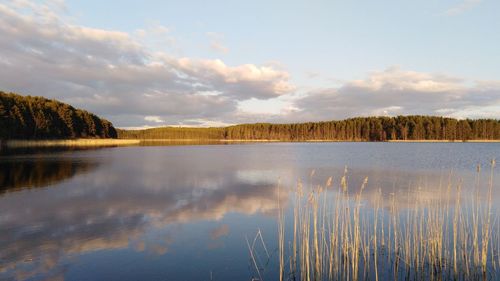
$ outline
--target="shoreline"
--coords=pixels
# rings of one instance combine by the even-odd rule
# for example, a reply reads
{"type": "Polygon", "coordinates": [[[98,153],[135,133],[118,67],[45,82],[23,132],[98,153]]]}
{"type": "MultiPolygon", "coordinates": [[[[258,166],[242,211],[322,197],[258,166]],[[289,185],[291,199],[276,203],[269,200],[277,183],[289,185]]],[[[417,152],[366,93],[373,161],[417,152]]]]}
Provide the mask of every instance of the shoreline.
{"type": "Polygon", "coordinates": [[[500,140],[389,140],[385,142],[402,143],[500,143],[500,140]]]}
{"type": "MultiPolygon", "coordinates": [[[[237,143],[311,143],[328,142],[332,143],[347,142],[353,143],[358,142],[378,142],[376,141],[368,141],[354,140],[350,141],[342,140],[303,140],[299,141],[268,139],[255,139],[251,140],[237,139],[233,139],[229,140],[225,139],[66,139],[62,140],[0,140],[0,147],[18,148],[27,147],[87,147],[110,146],[139,146],[146,143],[170,143],[174,142],[181,143],[237,143]]],[[[389,140],[381,142],[385,143],[500,143],[500,140],[389,140]]]]}
{"type": "MultiPolygon", "coordinates": [[[[280,142],[280,140],[267,139],[255,140],[232,139],[231,140],[225,139],[224,139],[130,139],[133,140],[138,140],[142,142],[280,142]]],[[[125,139],[123,140],[127,140],[129,139],[125,139]]]]}
{"type": "Polygon", "coordinates": [[[236,142],[265,142],[274,143],[278,142],[287,143],[305,143],[326,142],[330,142],[334,143],[343,142],[355,143],[360,142],[369,142],[373,143],[377,142],[382,143],[468,143],[466,142],[475,143],[500,143],[500,139],[498,140],[398,140],[376,141],[350,140],[337,140],[321,139],[313,140],[315,139],[307,140],[290,140],[268,139],[205,139],[136,139],[142,142],[219,142],[223,143],[236,142]]]}
{"type": "Polygon", "coordinates": [[[1,146],[4,146],[10,148],[37,147],[79,147],[118,146],[123,146],[139,144],[141,140],[113,139],[63,139],[61,140],[10,140],[0,141],[1,146]]]}

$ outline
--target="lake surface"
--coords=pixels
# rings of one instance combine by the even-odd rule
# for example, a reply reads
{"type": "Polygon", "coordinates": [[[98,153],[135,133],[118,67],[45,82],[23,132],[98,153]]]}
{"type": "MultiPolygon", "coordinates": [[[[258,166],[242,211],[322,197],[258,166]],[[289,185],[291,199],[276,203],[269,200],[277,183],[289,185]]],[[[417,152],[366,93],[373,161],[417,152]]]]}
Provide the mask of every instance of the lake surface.
{"type": "MultiPolygon", "coordinates": [[[[82,150],[62,150],[2,151],[0,155],[0,280],[251,280],[259,275],[264,280],[278,280],[278,207],[285,207],[285,233],[289,232],[292,216],[289,206],[293,200],[292,192],[300,179],[304,186],[314,188],[333,175],[333,186],[330,192],[335,193],[346,166],[350,194],[357,194],[366,176],[368,181],[361,197],[366,211],[374,207],[370,195],[379,194],[402,209],[412,208],[411,190],[425,190],[430,198],[438,198],[443,205],[452,200],[439,199],[443,187],[460,185],[466,202],[469,194],[475,194],[477,179],[482,187],[480,201],[485,202],[485,192],[490,176],[490,163],[493,158],[500,159],[500,143],[262,143],[258,144],[120,147],[82,150]],[[258,237],[253,257],[263,264],[257,272],[247,244],[251,244],[260,229],[266,249],[258,237]],[[482,167],[479,176],[476,171],[478,163],[482,167]]],[[[500,202],[500,175],[498,166],[494,171],[492,212],[496,212],[500,202]]],[[[381,210],[389,209],[389,205],[381,204],[381,210]]]]}

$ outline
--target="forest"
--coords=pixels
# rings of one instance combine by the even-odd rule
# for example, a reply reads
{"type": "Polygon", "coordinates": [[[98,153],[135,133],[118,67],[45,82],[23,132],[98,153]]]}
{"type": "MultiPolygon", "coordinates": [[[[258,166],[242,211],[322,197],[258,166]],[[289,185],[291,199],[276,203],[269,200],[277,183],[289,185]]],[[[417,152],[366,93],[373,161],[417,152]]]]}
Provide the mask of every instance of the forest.
{"type": "Polygon", "coordinates": [[[127,130],[115,129],[110,122],[84,110],[76,109],[70,105],[51,99],[41,97],[23,96],[12,93],[5,93],[0,91],[0,139],[6,140],[13,139],[54,139],[99,138],[145,139],[166,139],[177,140],[181,139],[202,140],[268,140],[291,141],[372,141],[418,140],[500,140],[500,120],[488,119],[457,119],[433,116],[361,117],[335,121],[281,124],[259,123],[207,128],[165,127],[140,130],[127,130]]]}
{"type": "Polygon", "coordinates": [[[84,110],[77,109],[67,104],[55,100],[47,99],[42,97],[24,96],[12,93],[0,92],[0,139],[63,139],[86,138],[117,138],[117,133],[111,122],[100,118],[95,115],[84,110]]]}
{"type": "Polygon", "coordinates": [[[312,141],[316,140],[335,141],[380,141],[415,140],[500,140],[500,121],[492,119],[465,119],[461,120],[450,118],[430,116],[399,116],[395,117],[362,117],[336,121],[299,123],[291,124],[273,124],[267,123],[245,124],[225,127],[207,128],[189,128],[167,127],[139,130],[118,130],[118,138],[151,139],[207,139],[230,140],[269,140],[292,141],[312,141]]]}

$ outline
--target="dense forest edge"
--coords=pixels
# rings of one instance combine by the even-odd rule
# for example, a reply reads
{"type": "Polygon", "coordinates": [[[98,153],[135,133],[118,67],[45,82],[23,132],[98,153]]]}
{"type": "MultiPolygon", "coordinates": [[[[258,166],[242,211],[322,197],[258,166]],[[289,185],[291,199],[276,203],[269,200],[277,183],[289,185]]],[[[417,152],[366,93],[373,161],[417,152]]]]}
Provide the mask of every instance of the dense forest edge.
{"type": "Polygon", "coordinates": [[[488,119],[465,119],[461,120],[450,118],[430,116],[416,116],[378,117],[362,117],[336,121],[299,123],[291,124],[273,124],[267,123],[245,124],[225,127],[203,128],[189,128],[167,127],[138,130],[117,130],[119,138],[130,139],[179,139],[233,140],[249,140],[308,141],[405,141],[420,140],[437,141],[500,140],[500,120],[488,119]]]}
{"type": "Polygon", "coordinates": [[[0,140],[8,140],[19,139],[28,140],[51,139],[101,138],[117,138],[117,131],[110,122],[84,110],[76,109],[70,105],[51,99],[35,96],[24,96],[12,93],[7,93],[0,91],[0,140]]]}
{"type": "Polygon", "coordinates": [[[80,138],[93,139],[102,139],[117,138],[125,140],[196,140],[239,141],[351,141],[464,141],[472,140],[485,141],[500,141],[500,120],[490,119],[456,119],[444,117],[415,115],[411,116],[383,117],[360,117],[334,121],[281,124],[262,123],[237,125],[224,127],[198,128],[180,127],[164,127],[139,130],[131,130],[115,129],[110,122],[84,110],[76,109],[70,105],[51,99],[33,96],[25,96],[0,91],[0,140],[33,140],[76,139],[80,138]]]}

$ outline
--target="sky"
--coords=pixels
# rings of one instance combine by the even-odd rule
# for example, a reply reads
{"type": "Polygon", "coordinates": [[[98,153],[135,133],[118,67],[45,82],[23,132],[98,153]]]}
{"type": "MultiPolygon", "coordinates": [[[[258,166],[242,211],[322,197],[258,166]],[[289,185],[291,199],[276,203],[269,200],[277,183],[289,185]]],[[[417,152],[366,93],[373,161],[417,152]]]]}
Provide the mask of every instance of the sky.
{"type": "Polygon", "coordinates": [[[269,122],[281,123],[332,120],[360,116],[388,116],[418,114],[438,115],[459,118],[500,118],[500,5],[500,1],[488,0],[354,1],[280,1],[189,1],[144,0],[140,1],[51,0],[47,1],[0,0],[0,90],[57,99],[102,116],[122,128],[140,128],[163,126],[219,126],[242,123],[269,122]]]}

